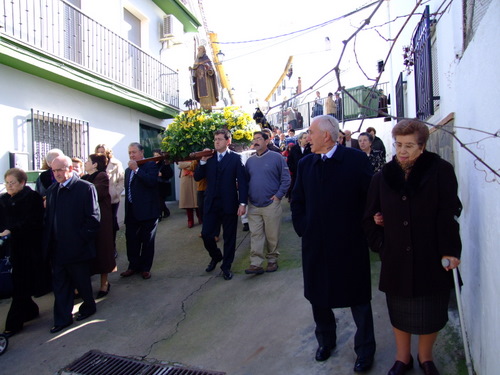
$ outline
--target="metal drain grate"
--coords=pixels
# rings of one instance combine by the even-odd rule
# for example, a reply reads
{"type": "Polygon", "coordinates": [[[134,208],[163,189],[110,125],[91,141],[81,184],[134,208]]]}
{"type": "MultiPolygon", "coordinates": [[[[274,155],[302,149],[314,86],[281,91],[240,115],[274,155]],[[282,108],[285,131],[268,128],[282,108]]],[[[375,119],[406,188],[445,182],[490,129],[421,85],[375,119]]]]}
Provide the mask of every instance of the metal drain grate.
{"type": "Polygon", "coordinates": [[[224,375],[227,373],[209,371],[184,367],[163,365],[161,364],[153,364],[132,359],[104,353],[93,350],[86,353],[81,357],[63,369],[59,371],[58,375],[168,375],[224,375]]]}

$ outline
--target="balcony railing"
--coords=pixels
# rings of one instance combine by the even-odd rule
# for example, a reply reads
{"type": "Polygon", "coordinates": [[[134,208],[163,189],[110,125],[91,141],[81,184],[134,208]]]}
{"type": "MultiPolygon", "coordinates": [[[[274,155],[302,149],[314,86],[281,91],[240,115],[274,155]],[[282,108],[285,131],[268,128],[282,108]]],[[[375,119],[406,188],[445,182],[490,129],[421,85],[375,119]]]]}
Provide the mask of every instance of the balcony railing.
{"type": "Polygon", "coordinates": [[[0,0],[3,6],[0,10],[3,14],[0,20],[1,32],[33,47],[43,52],[71,62],[86,69],[91,72],[136,90],[153,98],[167,103],[172,106],[179,107],[178,87],[178,74],[173,70],[146,53],[136,46],[85,15],[72,5],[61,0],[27,1],[19,0],[0,0]]]}

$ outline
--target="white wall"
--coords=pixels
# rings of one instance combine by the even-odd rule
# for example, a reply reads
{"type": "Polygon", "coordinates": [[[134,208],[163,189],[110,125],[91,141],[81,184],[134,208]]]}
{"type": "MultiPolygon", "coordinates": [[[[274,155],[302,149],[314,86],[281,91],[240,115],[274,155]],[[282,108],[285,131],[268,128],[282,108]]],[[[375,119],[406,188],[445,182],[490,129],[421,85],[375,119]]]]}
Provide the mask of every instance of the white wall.
{"type": "Polygon", "coordinates": [[[97,143],[104,143],[111,147],[116,157],[123,162],[128,161],[127,147],[130,142],[139,141],[139,122],[143,122],[161,127],[164,121],[129,108],[95,97],[22,72],[0,64],[0,78],[4,89],[0,91],[0,128],[2,132],[0,139],[0,170],[4,171],[9,168],[8,159],[8,151],[32,151],[28,138],[31,126],[25,121],[29,118],[31,109],[43,111],[90,122],[89,141],[91,153],[97,143]]]}
{"type": "MultiPolygon", "coordinates": [[[[437,17],[437,56],[433,54],[433,61],[437,61],[439,82],[440,106],[429,122],[435,124],[449,114],[454,112],[456,133],[461,142],[467,144],[478,157],[485,160],[493,169],[499,171],[500,151],[499,137],[482,140],[488,135],[464,128],[472,128],[494,133],[500,129],[496,115],[499,98],[500,77],[496,63],[500,58],[500,28],[498,21],[500,14],[500,2],[493,0],[472,41],[462,55],[462,2],[452,2],[450,8],[437,17]]],[[[495,183],[493,175],[456,141],[454,147],[456,172],[459,184],[459,195],[464,207],[460,220],[463,249],[460,269],[464,282],[462,293],[466,325],[473,357],[474,367],[477,374],[496,374],[500,365],[497,342],[500,331],[500,273],[497,269],[500,262],[497,239],[500,226],[500,178],[495,183]]],[[[410,44],[412,33],[421,16],[414,17],[394,48],[392,87],[396,82],[399,72],[403,70],[403,59],[400,53],[402,46],[410,44]]],[[[407,117],[415,117],[415,93],[413,73],[407,76],[407,117]]],[[[414,3],[390,1],[390,16],[409,14],[414,3]]],[[[431,0],[430,5],[431,14],[437,10],[443,1],[431,0]]],[[[400,29],[393,25],[393,35],[400,29]]]]}
{"type": "MultiPolygon", "coordinates": [[[[492,172],[484,172],[485,168],[478,163],[473,156],[457,147],[457,159],[460,194],[465,210],[460,221],[463,246],[462,266],[461,270],[465,283],[463,290],[464,306],[476,371],[480,374],[497,374],[500,367],[500,359],[497,342],[500,331],[500,273],[497,268],[500,263],[500,253],[498,245],[498,237],[500,225],[500,179],[492,183],[492,172]]],[[[500,27],[498,23],[500,16],[500,2],[493,1],[455,71],[456,88],[456,126],[476,128],[494,133],[499,130],[498,115],[500,78],[496,62],[500,61],[500,27]]],[[[469,146],[491,166],[498,171],[500,159],[500,146],[498,137],[469,146]]],[[[457,128],[457,134],[463,142],[470,143],[484,138],[484,134],[457,128]]]]}

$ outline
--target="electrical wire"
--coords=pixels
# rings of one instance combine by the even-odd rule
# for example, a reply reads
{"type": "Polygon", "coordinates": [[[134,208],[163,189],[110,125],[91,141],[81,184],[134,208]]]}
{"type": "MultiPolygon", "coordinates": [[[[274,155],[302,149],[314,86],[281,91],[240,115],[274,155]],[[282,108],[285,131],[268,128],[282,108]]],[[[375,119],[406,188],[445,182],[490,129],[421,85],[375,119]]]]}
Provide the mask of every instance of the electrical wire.
{"type": "Polygon", "coordinates": [[[374,5],[378,4],[378,0],[374,2],[369,4],[350,12],[343,15],[316,25],[311,26],[307,28],[280,35],[258,39],[243,41],[221,42],[215,42],[218,44],[223,44],[227,45],[231,44],[235,44],[252,43],[275,39],[290,36],[299,33],[303,33],[310,32],[328,25],[334,22],[336,22],[350,16],[366,9],[374,5]]]}

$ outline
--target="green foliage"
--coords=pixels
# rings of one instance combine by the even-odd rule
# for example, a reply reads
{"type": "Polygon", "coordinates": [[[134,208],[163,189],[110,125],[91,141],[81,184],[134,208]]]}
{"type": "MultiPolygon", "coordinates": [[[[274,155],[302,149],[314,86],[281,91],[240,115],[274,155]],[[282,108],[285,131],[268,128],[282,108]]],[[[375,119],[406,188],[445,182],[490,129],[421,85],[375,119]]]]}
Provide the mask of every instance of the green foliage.
{"type": "Polygon", "coordinates": [[[162,149],[167,152],[173,160],[185,158],[192,152],[201,151],[206,148],[213,148],[213,133],[218,129],[226,128],[232,133],[232,141],[243,146],[249,146],[253,138],[253,132],[261,129],[255,124],[250,115],[244,112],[237,107],[226,107],[221,111],[208,111],[201,109],[188,111],[178,115],[165,131],[162,143],[162,149]]]}

